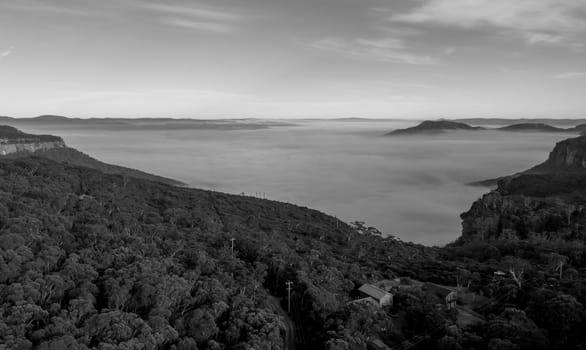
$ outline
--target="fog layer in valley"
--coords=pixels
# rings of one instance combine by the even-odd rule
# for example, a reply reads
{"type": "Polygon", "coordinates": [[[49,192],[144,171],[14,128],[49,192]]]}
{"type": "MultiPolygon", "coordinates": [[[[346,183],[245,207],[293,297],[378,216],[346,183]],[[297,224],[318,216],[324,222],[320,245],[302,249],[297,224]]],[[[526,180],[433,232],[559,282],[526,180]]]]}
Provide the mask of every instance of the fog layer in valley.
{"type": "Polygon", "coordinates": [[[69,145],[105,162],[131,167],[183,181],[194,187],[233,193],[253,194],[264,191],[267,198],[312,207],[336,216],[345,221],[361,220],[387,234],[395,235],[404,240],[428,244],[445,244],[457,238],[461,230],[459,214],[488,189],[465,186],[468,182],[501,176],[523,170],[543,161],[556,142],[572,136],[567,134],[509,133],[494,131],[452,132],[434,136],[382,137],[384,133],[394,129],[414,125],[414,122],[301,121],[298,126],[255,130],[170,130],[165,131],[97,128],[20,125],[25,132],[50,133],[62,136],[69,145]]]}

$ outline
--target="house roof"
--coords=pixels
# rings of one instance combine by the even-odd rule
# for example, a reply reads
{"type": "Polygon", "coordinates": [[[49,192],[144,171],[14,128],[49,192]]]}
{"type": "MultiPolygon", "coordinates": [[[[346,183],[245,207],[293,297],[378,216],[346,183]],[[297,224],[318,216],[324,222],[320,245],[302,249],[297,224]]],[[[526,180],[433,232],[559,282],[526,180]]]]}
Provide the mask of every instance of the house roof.
{"type": "Polygon", "coordinates": [[[367,297],[363,298],[351,301],[347,304],[371,304],[377,306],[379,305],[376,300],[375,300],[371,297],[367,297]]]}
{"type": "Polygon", "coordinates": [[[454,292],[454,291],[447,287],[439,285],[432,283],[426,283],[424,286],[425,290],[429,291],[439,296],[444,297],[445,297],[454,292]]]}
{"type": "Polygon", "coordinates": [[[380,301],[382,298],[389,294],[389,293],[382,289],[377,287],[370,284],[363,284],[359,289],[359,291],[375,299],[380,301]]]}

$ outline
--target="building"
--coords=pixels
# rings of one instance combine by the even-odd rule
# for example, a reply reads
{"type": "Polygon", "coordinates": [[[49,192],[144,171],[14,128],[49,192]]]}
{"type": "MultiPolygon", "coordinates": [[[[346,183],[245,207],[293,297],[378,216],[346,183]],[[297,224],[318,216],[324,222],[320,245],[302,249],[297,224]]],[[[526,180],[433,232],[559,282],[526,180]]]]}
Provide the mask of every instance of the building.
{"type": "Polygon", "coordinates": [[[445,304],[448,309],[455,308],[456,306],[457,295],[456,291],[444,286],[439,285],[432,283],[424,283],[424,290],[429,292],[439,297],[444,300],[445,304]]]}
{"type": "Polygon", "coordinates": [[[358,290],[363,298],[370,298],[377,302],[378,306],[392,305],[393,301],[393,295],[390,293],[382,289],[370,284],[363,284],[358,290]]]}

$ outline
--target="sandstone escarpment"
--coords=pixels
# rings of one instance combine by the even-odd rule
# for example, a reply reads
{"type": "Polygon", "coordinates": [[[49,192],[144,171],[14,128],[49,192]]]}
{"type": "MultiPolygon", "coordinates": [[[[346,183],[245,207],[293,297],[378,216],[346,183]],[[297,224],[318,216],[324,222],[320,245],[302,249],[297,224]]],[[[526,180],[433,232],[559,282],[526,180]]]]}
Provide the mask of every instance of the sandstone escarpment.
{"type": "Polygon", "coordinates": [[[490,192],[474,203],[469,211],[461,215],[463,221],[462,240],[526,239],[533,238],[576,240],[585,241],[586,234],[586,136],[561,141],[557,144],[545,162],[519,175],[503,178],[499,181],[497,189],[490,192]]]}
{"type": "Polygon", "coordinates": [[[8,126],[0,126],[0,155],[7,155],[15,153],[45,151],[57,148],[62,148],[66,147],[65,143],[60,137],[49,135],[35,135],[27,134],[15,128],[8,126]]]}
{"type": "MultiPolygon", "coordinates": [[[[506,191],[506,185],[501,185],[498,189],[487,194],[473,204],[470,210],[461,215],[462,221],[462,239],[466,241],[477,240],[518,239],[540,238],[551,240],[559,239],[570,240],[584,240],[586,236],[586,201],[584,197],[572,194],[545,196],[531,196],[520,194],[511,194],[506,191]]],[[[534,176],[521,177],[520,181],[531,181],[534,176]]]]}
{"type": "Polygon", "coordinates": [[[45,151],[56,148],[62,148],[66,147],[64,142],[60,141],[61,142],[38,142],[16,143],[0,143],[0,155],[6,155],[21,152],[30,152],[45,151]]]}
{"type": "Polygon", "coordinates": [[[583,136],[575,138],[569,139],[557,143],[553,151],[551,152],[547,161],[530,170],[530,172],[537,172],[541,171],[545,172],[568,171],[586,171],[586,136],[583,136]]]}

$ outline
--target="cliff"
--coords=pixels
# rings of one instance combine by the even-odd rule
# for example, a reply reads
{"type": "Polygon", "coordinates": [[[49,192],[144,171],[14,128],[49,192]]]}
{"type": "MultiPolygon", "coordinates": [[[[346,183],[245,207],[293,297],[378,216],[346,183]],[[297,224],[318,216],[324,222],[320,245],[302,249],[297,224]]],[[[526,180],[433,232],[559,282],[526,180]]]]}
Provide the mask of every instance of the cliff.
{"type": "Polygon", "coordinates": [[[568,139],[557,143],[547,160],[543,163],[527,171],[527,173],[540,173],[573,172],[581,172],[586,171],[586,136],[582,136],[576,138],[568,139]]]}
{"type": "Polygon", "coordinates": [[[461,215],[463,228],[461,240],[525,239],[530,238],[577,240],[584,241],[586,237],[586,169],[586,137],[579,137],[559,142],[544,163],[517,175],[503,178],[498,183],[498,187],[475,202],[469,211],[461,215]]]}
{"type": "Polygon", "coordinates": [[[580,137],[568,139],[558,142],[546,161],[534,167],[524,171],[511,175],[469,183],[470,186],[492,187],[497,185],[499,182],[509,180],[522,175],[537,174],[577,173],[586,172],[586,136],[580,136],[580,137]]]}
{"type": "Polygon", "coordinates": [[[177,186],[184,186],[184,183],[164,177],[151,174],[134,169],[104,163],[93,158],[73,148],[67,147],[61,137],[50,135],[34,135],[25,133],[13,127],[7,126],[0,126],[0,155],[9,158],[36,157],[50,159],[56,162],[68,164],[98,170],[104,173],[121,175],[164,183],[177,186]]]}
{"type": "Polygon", "coordinates": [[[8,126],[0,126],[0,155],[5,155],[23,152],[34,152],[66,147],[65,143],[60,137],[49,135],[34,135],[25,133],[15,128],[8,126]]]}

